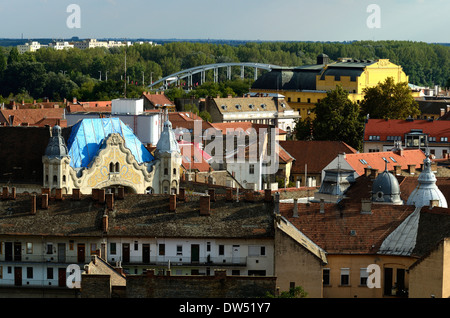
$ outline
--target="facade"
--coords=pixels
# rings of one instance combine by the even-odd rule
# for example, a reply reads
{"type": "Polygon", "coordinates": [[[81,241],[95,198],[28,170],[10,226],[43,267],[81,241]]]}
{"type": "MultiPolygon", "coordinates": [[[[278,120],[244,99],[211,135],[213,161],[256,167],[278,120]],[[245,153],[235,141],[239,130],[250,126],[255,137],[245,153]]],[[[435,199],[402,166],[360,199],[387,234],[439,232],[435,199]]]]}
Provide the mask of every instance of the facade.
{"type": "Polygon", "coordinates": [[[448,125],[446,120],[425,120],[415,119],[399,120],[369,119],[365,125],[364,140],[363,142],[364,152],[374,152],[390,150],[396,146],[399,141],[404,149],[419,149],[423,151],[429,151],[432,156],[438,159],[447,157],[450,149],[448,125]]]}
{"type": "Polygon", "coordinates": [[[341,58],[335,62],[331,62],[327,55],[322,54],[317,57],[317,64],[295,67],[285,67],[275,68],[271,71],[259,77],[252,86],[251,91],[253,92],[282,94],[292,109],[298,112],[302,119],[313,118],[311,111],[315,106],[315,104],[325,97],[328,91],[336,88],[336,85],[340,85],[349,92],[349,99],[358,103],[363,100],[364,96],[363,92],[364,88],[374,86],[383,81],[389,77],[393,77],[395,83],[402,82],[408,82],[408,78],[400,66],[394,64],[387,59],[371,60],[358,60],[347,58],[341,58]]]}
{"type": "Polygon", "coordinates": [[[290,107],[283,96],[277,95],[272,97],[259,94],[256,96],[232,97],[224,98],[207,98],[205,102],[205,108],[211,115],[213,123],[238,122],[250,122],[256,124],[274,125],[275,127],[285,131],[289,134],[295,128],[295,121],[299,119],[299,114],[290,107]]]}
{"type": "Polygon", "coordinates": [[[179,148],[174,136],[170,122],[166,121],[156,148],[155,157],[150,153],[128,127],[117,118],[109,118],[107,119],[84,119],[72,127],[67,144],[61,133],[61,128],[57,126],[53,127],[52,135],[42,158],[44,175],[43,186],[53,192],[60,188],[63,193],[72,193],[73,189],[78,189],[83,193],[89,194],[95,188],[107,188],[113,191],[119,186],[124,186],[129,191],[136,193],[177,193],[179,186],[181,159],[179,148]]]}
{"type": "Polygon", "coordinates": [[[19,54],[22,54],[28,52],[35,52],[41,48],[41,47],[45,47],[45,45],[41,45],[39,42],[35,41],[31,41],[21,45],[17,45],[17,48],[19,52],[19,54]]]}

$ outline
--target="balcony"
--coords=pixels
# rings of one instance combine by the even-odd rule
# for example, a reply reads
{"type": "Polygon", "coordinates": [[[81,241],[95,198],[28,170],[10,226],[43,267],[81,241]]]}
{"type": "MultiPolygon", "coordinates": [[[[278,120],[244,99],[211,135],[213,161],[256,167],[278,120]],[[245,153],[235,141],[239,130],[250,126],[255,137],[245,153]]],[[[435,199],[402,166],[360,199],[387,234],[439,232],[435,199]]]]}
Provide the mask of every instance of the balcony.
{"type": "Polygon", "coordinates": [[[121,261],[122,265],[153,265],[166,266],[169,264],[173,266],[247,266],[247,257],[200,257],[194,259],[190,257],[174,256],[152,256],[148,259],[144,261],[142,257],[130,257],[129,260],[118,257],[112,257],[111,254],[107,260],[111,263],[121,261]]]}

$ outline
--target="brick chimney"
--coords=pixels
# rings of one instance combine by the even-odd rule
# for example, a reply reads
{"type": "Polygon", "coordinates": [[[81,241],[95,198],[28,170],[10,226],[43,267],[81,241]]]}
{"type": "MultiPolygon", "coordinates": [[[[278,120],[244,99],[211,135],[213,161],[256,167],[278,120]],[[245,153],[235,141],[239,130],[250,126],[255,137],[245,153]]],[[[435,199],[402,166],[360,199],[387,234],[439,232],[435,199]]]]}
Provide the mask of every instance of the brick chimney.
{"type": "Polygon", "coordinates": [[[105,201],[105,189],[99,189],[97,190],[98,196],[98,202],[100,203],[104,203],[105,201]]]}
{"type": "Polygon", "coordinates": [[[75,200],[80,200],[81,198],[81,193],[80,189],[72,189],[72,199],[75,200]]]}
{"type": "Polygon", "coordinates": [[[264,201],[267,202],[272,202],[273,199],[272,194],[272,190],[270,189],[265,189],[264,192],[264,201]]]}
{"type": "Polygon", "coordinates": [[[210,216],[210,196],[208,195],[204,195],[200,196],[200,215],[210,216]]]}
{"type": "Polygon", "coordinates": [[[36,214],[37,207],[36,202],[36,196],[37,195],[33,194],[31,196],[31,214],[36,214]]]}
{"type": "Polygon", "coordinates": [[[15,200],[16,198],[16,189],[17,188],[13,187],[11,189],[11,199],[15,200]]]}
{"type": "Polygon", "coordinates": [[[293,206],[293,217],[296,217],[294,218],[298,217],[298,200],[299,199],[295,198],[293,200],[294,205],[293,206]]]}
{"type": "Polygon", "coordinates": [[[254,202],[255,198],[254,195],[254,191],[252,190],[250,190],[245,192],[245,201],[250,202],[254,202]]]}
{"type": "Polygon", "coordinates": [[[365,176],[368,177],[371,175],[371,168],[367,167],[364,168],[365,174],[365,176]]]}
{"type": "Polygon", "coordinates": [[[55,196],[56,200],[62,200],[62,190],[61,188],[57,188],[56,190],[55,188],[55,196]]]}
{"type": "Polygon", "coordinates": [[[226,191],[226,201],[233,201],[233,189],[231,188],[227,188],[226,191]]]}
{"type": "Polygon", "coordinates": [[[401,173],[401,165],[396,165],[395,164],[394,169],[396,175],[400,175],[401,173]]]}
{"type": "Polygon", "coordinates": [[[181,201],[185,201],[186,199],[186,191],[184,187],[180,187],[179,190],[178,199],[181,201]]]}
{"type": "Polygon", "coordinates": [[[112,193],[106,193],[105,195],[106,205],[107,203],[107,208],[108,210],[112,210],[114,206],[114,194],[112,193]]]}
{"type": "Polygon", "coordinates": [[[373,178],[377,178],[379,170],[377,169],[371,169],[371,177],[373,178]]]}
{"type": "Polygon", "coordinates": [[[416,166],[415,164],[409,164],[408,166],[408,170],[410,174],[415,174],[415,170],[416,166]]]}
{"type": "Polygon", "coordinates": [[[102,229],[104,233],[107,233],[108,231],[109,222],[108,215],[106,214],[104,214],[102,220],[102,229]]]}
{"type": "Polygon", "coordinates": [[[210,196],[210,200],[211,202],[215,202],[216,200],[215,193],[215,189],[208,189],[208,195],[210,196]]]}
{"type": "Polygon", "coordinates": [[[123,200],[124,198],[124,194],[125,190],[124,187],[119,187],[118,190],[117,198],[120,200],[123,200]]]}
{"type": "Polygon", "coordinates": [[[2,198],[3,200],[7,200],[9,196],[9,189],[6,185],[5,187],[4,185],[2,193],[2,198]]]}
{"type": "Polygon", "coordinates": [[[177,195],[175,194],[170,194],[169,201],[169,208],[170,212],[174,212],[176,211],[177,195]]]}
{"type": "Polygon", "coordinates": [[[42,195],[41,193],[41,208],[44,209],[48,209],[49,205],[48,197],[49,199],[49,197],[47,193],[43,193],[42,195]]]}

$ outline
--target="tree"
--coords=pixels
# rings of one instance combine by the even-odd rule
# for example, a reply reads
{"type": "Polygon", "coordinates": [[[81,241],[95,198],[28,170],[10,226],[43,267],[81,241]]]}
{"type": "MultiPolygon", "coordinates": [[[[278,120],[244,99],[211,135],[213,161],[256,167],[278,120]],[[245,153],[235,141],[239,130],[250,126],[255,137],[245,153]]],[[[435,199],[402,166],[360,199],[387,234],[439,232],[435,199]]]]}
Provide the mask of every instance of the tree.
{"type": "Polygon", "coordinates": [[[372,118],[385,119],[405,119],[409,117],[414,117],[421,114],[420,113],[419,107],[412,94],[407,82],[395,83],[394,82],[393,78],[389,77],[383,82],[375,86],[364,89],[365,96],[361,104],[361,111],[364,116],[368,115],[372,118]]]}
{"type": "Polygon", "coordinates": [[[362,150],[362,146],[364,122],[360,112],[359,105],[348,98],[349,93],[339,85],[334,90],[328,91],[327,96],[318,103],[312,111],[316,115],[312,123],[312,135],[315,140],[323,140],[342,141],[354,148],[358,150],[362,150]]]}

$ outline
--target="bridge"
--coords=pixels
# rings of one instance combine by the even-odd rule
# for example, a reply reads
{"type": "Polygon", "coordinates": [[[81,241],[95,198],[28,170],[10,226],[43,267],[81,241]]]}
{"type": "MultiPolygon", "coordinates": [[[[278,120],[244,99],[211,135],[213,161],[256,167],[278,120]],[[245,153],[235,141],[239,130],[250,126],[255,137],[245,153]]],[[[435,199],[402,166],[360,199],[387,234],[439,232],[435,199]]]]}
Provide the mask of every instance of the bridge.
{"type": "Polygon", "coordinates": [[[162,78],[154,82],[150,85],[148,85],[148,88],[152,89],[156,88],[162,90],[166,89],[170,84],[176,83],[180,84],[180,80],[187,78],[187,82],[186,84],[188,89],[193,88],[193,75],[200,73],[200,85],[205,82],[206,75],[206,71],[213,70],[214,74],[214,83],[218,82],[218,72],[219,68],[227,68],[227,79],[231,81],[231,71],[232,67],[240,67],[241,71],[241,78],[244,78],[244,71],[245,67],[254,68],[254,78],[256,81],[258,74],[258,69],[267,70],[269,71],[280,66],[275,65],[259,63],[252,63],[248,62],[240,63],[235,63],[218,63],[199,66],[194,67],[177,72],[162,78]]]}

